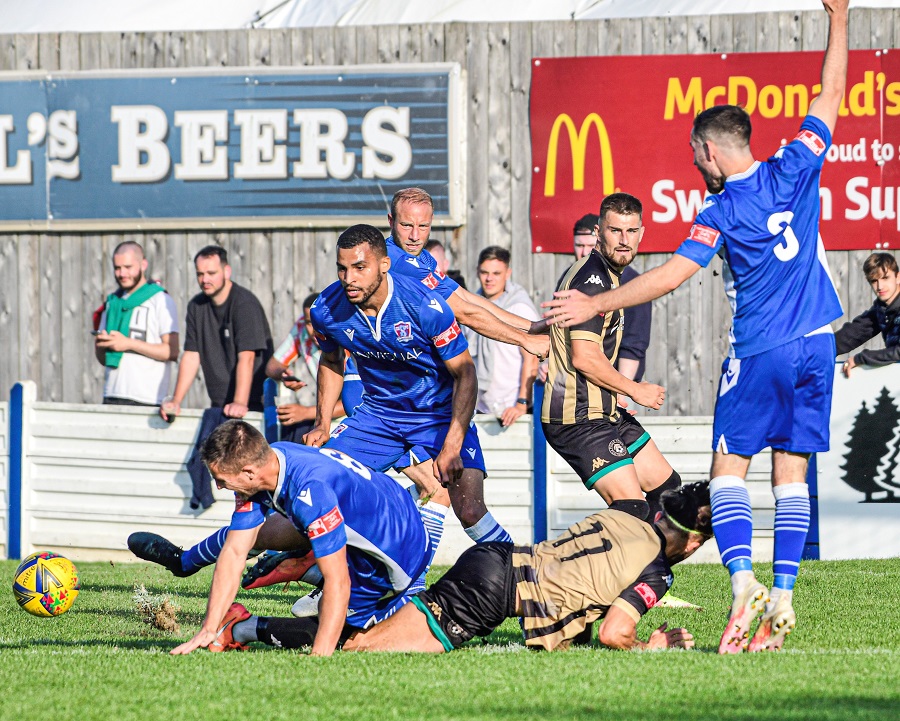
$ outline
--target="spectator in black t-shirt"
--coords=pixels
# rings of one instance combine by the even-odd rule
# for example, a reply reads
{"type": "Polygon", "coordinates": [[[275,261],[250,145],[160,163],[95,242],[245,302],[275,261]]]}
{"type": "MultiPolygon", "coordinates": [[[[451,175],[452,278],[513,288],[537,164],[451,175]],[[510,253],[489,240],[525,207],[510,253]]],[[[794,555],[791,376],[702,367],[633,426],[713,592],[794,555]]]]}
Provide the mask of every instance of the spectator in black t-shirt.
{"type": "Polygon", "coordinates": [[[259,300],[249,291],[233,282],[226,251],[218,246],[207,246],[199,251],[194,258],[197,280],[201,290],[189,303],[186,316],[186,334],[173,397],[162,404],[159,414],[170,423],[180,412],[182,402],[201,367],[211,405],[204,413],[194,452],[187,465],[194,486],[190,506],[208,508],[213,502],[209,475],[199,457],[199,448],[211,432],[228,418],[243,418],[248,411],[263,411],[264,368],[274,349],[268,322],[259,300]]]}

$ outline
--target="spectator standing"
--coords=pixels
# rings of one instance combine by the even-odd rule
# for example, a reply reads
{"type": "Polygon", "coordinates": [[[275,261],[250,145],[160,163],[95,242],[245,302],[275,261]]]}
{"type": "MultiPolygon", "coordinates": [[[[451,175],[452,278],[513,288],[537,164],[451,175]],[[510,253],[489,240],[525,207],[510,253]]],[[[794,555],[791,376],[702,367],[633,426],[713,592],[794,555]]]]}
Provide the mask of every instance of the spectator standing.
{"type": "Polygon", "coordinates": [[[444,246],[439,240],[428,240],[423,248],[430,253],[436,261],[438,270],[451,279],[464,289],[468,289],[462,274],[458,269],[450,269],[450,262],[444,246]]]}
{"type": "Polygon", "coordinates": [[[118,244],[113,253],[113,269],[118,289],[107,297],[97,324],[94,355],[105,368],[103,403],[116,405],[159,406],[169,392],[172,362],[178,358],[179,332],[176,304],[159,284],[147,282],[148,264],[141,245],[131,240],[118,244]]]}
{"type": "Polygon", "coordinates": [[[206,246],[194,258],[197,280],[201,290],[189,303],[186,316],[186,335],[173,398],[161,404],[160,415],[170,423],[180,412],[183,400],[201,367],[211,407],[205,410],[192,456],[188,463],[193,490],[190,502],[191,508],[208,508],[213,502],[209,475],[200,459],[199,450],[203,442],[216,427],[229,418],[243,418],[248,411],[263,411],[264,368],[272,352],[272,340],[268,322],[259,300],[248,290],[233,282],[226,251],[218,246],[206,246]]]}
{"type": "Polygon", "coordinates": [[[837,354],[847,353],[881,333],[886,348],[877,350],[865,350],[849,356],[842,366],[842,371],[848,378],[853,367],[864,365],[880,367],[900,361],[900,278],[898,274],[898,264],[893,254],[882,252],[871,254],[863,264],[863,272],[876,296],[876,301],[868,310],[842,326],[835,334],[837,354]]]}
{"type": "MultiPolygon", "coordinates": [[[[476,412],[495,414],[503,426],[508,426],[529,409],[532,399],[532,388],[537,372],[538,359],[520,347],[487,338],[467,329],[466,334],[473,352],[479,387],[477,398],[476,412]]],[[[540,319],[536,309],[524,288],[511,280],[510,252],[502,247],[490,246],[480,252],[478,262],[479,294],[506,311],[532,321],[540,319]]]]}

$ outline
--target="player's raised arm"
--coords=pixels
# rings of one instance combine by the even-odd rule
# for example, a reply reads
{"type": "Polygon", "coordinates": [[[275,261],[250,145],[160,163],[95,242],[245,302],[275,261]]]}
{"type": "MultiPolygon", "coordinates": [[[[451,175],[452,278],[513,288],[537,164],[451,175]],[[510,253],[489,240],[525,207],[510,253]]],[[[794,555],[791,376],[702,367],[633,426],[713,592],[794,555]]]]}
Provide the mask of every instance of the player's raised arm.
{"type": "Polygon", "coordinates": [[[828,127],[830,132],[834,132],[841,103],[845,92],[848,62],[848,32],[849,0],[822,0],[829,19],[829,27],[828,40],[822,67],[821,92],[811,104],[808,115],[820,118],[828,127]]]}

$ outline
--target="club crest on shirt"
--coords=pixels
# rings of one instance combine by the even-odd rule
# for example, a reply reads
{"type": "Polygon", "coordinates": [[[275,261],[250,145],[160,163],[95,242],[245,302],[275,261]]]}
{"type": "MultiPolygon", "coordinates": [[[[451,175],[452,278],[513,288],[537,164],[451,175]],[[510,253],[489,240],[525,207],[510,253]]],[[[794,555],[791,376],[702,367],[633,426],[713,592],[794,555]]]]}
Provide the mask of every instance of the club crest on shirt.
{"type": "Polygon", "coordinates": [[[608,446],[608,449],[611,454],[618,457],[625,457],[628,453],[627,449],[625,445],[621,440],[617,438],[610,442],[608,446]]]}
{"type": "Polygon", "coordinates": [[[412,340],[413,338],[411,323],[407,321],[401,321],[394,324],[394,328],[398,341],[402,343],[406,343],[412,340]]]}

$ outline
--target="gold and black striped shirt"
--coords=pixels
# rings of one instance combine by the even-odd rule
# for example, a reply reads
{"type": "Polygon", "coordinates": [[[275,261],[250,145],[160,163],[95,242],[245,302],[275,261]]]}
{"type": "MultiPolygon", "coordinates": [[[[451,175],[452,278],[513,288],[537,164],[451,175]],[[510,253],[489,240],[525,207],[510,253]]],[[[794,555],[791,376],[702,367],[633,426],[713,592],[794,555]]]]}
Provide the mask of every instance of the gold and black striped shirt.
{"type": "MultiPolygon", "coordinates": [[[[599,350],[614,364],[617,358],[624,327],[623,313],[620,309],[590,319],[582,324],[570,327],[552,326],[548,376],[546,382],[541,419],[544,423],[571,424],[590,419],[606,419],[614,421],[619,417],[615,393],[592,383],[572,366],[572,340],[596,341],[599,350]]],[[[591,296],[619,287],[620,273],[612,268],[598,250],[594,249],[589,255],[575,263],[560,280],[556,290],[576,289],[591,296]]]]}

